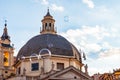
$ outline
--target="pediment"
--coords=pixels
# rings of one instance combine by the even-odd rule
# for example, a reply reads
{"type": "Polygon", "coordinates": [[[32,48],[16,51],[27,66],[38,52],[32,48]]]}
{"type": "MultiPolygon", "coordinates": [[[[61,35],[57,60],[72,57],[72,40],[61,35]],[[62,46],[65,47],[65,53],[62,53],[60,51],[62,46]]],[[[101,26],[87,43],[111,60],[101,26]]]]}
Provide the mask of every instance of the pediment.
{"type": "Polygon", "coordinates": [[[89,80],[90,80],[90,76],[89,76],[81,71],[72,66],[69,67],[63,70],[53,74],[49,77],[49,80],[75,80],[73,79],[78,80],[82,79],[89,80]]]}

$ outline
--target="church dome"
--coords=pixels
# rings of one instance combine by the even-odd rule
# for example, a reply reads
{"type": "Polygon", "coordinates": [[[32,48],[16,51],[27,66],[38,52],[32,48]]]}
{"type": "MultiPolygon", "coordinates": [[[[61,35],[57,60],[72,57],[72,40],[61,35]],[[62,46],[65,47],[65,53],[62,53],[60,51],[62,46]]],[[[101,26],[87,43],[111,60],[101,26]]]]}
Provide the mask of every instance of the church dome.
{"type": "Polygon", "coordinates": [[[49,10],[48,8],[48,11],[46,15],[41,21],[42,23],[42,28],[40,32],[41,34],[34,37],[27,42],[20,50],[17,56],[17,58],[21,58],[21,56],[29,57],[30,56],[34,53],[35,54],[39,55],[41,54],[43,56],[48,55],[52,56],[65,57],[76,58],[76,59],[81,61],[81,57],[79,52],[72,43],[71,43],[63,37],[57,34],[56,30],[54,25],[55,21],[51,15],[50,16],[49,10]]]}
{"type": "Polygon", "coordinates": [[[51,55],[55,56],[53,55],[58,56],[66,56],[71,57],[75,55],[74,51],[75,52],[79,55],[79,59],[80,58],[80,54],[76,48],[67,40],[63,37],[59,35],[55,34],[40,34],[42,35],[38,35],[29,40],[20,50],[17,56],[18,59],[20,57],[23,56],[27,57],[30,56],[34,53],[37,53],[35,54],[39,55],[40,51],[45,48],[47,48],[49,51],[50,49],[51,55]]]}

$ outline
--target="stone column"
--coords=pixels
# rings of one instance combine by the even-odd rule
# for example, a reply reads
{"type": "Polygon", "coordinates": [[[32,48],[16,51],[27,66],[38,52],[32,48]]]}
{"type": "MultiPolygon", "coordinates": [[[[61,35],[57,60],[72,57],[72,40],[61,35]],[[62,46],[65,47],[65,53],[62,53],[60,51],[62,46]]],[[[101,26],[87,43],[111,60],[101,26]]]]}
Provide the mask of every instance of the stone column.
{"type": "Polygon", "coordinates": [[[44,73],[50,72],[52,68],[52,63],[49,57],[45,57],[44,59],[43,57],[43,62],[44,66],[43,64],[44,68],[44,73]]]}

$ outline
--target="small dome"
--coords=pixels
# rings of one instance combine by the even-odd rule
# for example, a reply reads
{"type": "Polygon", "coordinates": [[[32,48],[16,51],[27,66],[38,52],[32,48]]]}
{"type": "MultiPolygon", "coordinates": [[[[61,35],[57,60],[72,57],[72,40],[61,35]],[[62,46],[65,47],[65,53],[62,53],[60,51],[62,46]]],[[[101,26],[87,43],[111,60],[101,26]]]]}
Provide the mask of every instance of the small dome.
{"type": "Polygon", "coordinates": [[[47,17],[47,16],[52,17],[50,14],[49,10],[49,8],[46,15],[44,16],[47,17]]]}

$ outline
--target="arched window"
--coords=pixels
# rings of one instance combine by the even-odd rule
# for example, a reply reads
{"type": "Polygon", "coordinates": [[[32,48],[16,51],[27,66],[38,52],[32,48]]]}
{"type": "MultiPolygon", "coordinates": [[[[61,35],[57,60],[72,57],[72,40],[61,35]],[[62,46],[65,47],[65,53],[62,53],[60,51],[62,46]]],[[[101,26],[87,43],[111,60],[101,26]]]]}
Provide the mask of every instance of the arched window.
{"type": "Polygon", "coordinates": [[[49,30],[51,30],[51,23],[49,23],[49,30]]]}
{"type": "Polygon", "coordinates": [[[47,28],[47,23],[45,23],[45,31],[47,28]]]}
{"type": "Polygon", "coordinates": [[[49,23],[50,28],[51,27],[51,23],[49,23]]]}
{"type": "Polygon", "coordinates": [[[18,74],[21,74],[21,67],[19,67],[18,70],[18,74]]]}
{"type": "Polygon", "coordinates": [[[47,27],[47,23],[45,23],[45,27],[47,27]]]}

